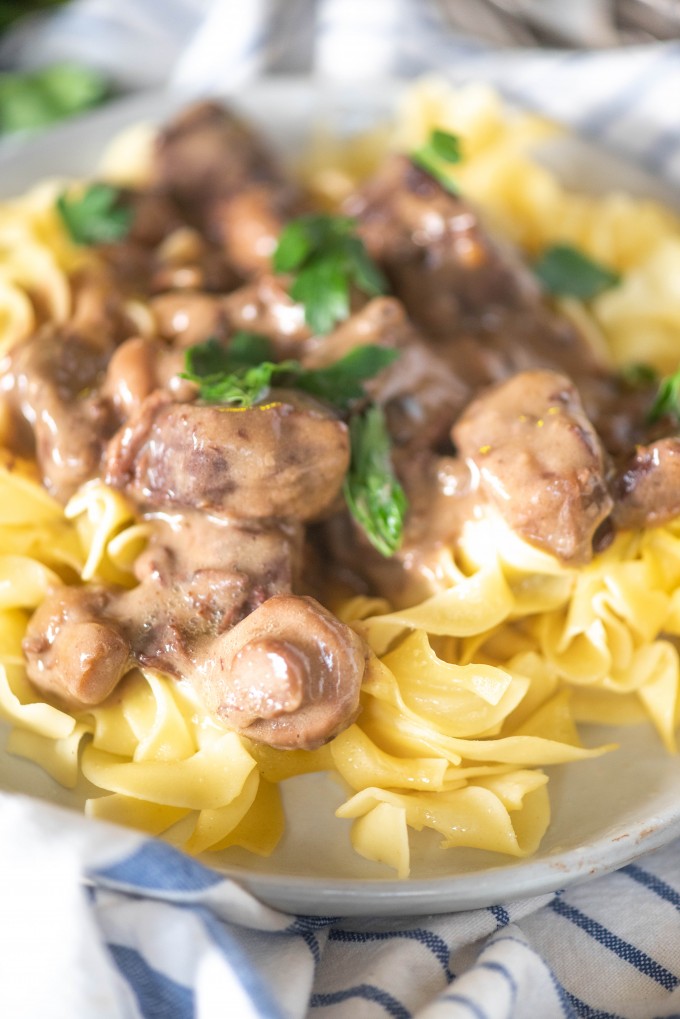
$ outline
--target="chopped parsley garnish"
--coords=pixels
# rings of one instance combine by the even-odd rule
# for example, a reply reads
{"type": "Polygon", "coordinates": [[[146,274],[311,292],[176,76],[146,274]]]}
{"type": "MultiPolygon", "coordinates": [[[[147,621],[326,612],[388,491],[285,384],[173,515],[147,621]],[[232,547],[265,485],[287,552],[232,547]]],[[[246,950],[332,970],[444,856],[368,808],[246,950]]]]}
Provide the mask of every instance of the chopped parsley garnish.
{"type": "Polygon", "coordinates": [[[233,334],[227,347],[215,338],[210,338],[206,342],[192,346],[185,351],[185,376],[195,381],[202,381],[213,376],[220,377],[241,369],[255,366],[272,359],[273,352],[271,343],[267,337],[241,330],[233,334]]]}
{"type": "Polygon", "coordinates": [[[433,129],[428,142],[412,153],[411,158],[413,162],[432,176],[447,190],[455,194],[457,189],[451,177],[449,166],[459,163],[462,158],[460,139],[455,135],[440,129],[433,129]]]}
{"type": "Polygon", "coordinates": [[[356,234],[356,222],[351,218],[321,214],[302,216],[290,222],[283,228],[273,259],[275,272],[292,274],[294,278],[289,294],[304,306],[306,323],[315,334],[323,335],[331,331],[337,323],[347,318],[350,312],[350,288],[352,284],[370,297],[385,292],[386,284],[380,271],[368,255],[362,241],[356,234]]]}
{"type": "Polygon", "coordinates": [[[132,224],[133,214],[131,209],[120,204],[121,194],[119,189],[103,183],[93,183],[79,194],[64,192],[57,199],[57,209],[71,238],[76,244],[88,246],[103,243],[110,243],[123,239],[127,234],[132,224]]]}
{"type": "Polygon", "coordinates": [[[323,369],[302,371],[297,377],[295,387],[338,406],[343,407],[364,396],[363,383],[377,374],[396,360],[399,355],[399,350],[372,345],[367,345],[354,348],[340,360],[323,369]]]}
{"type": "Polygon", "coordinates": [[[666,416],[671,416],[680,422],[680,369],[673,374],[665,377],[660,381],[658,391],[654,402],[648,414],[647,419],[649,423],[653,423],[666,416]]]}
{"type": "Polygon", "coordinates": [[[271,357],[269,341],[263,336],[243,332],[235,334],[227,348],[214,339],[188,349],[185,354],[185,372],[181,376],[199,384],[199,396],[208,402],[228,404],[244,407],[251,406],[265,397],[273,384],[305,391],[343,409],[356,400],[364,397],[363,383],[376,375],[395,360],[400,353],[394,349],[368,345],[353,349],[343,358],[326,368],[311,370],[306,369],[296,360],[274,362],[257,357],[258,352],[271,357]]]}
{"type": "Polygon", "coordinates": [[[392,465],[390,451],[390,440],[383,411],[379,406],[373,405],[363,414],[350,418],[351,462],[344,484],[345,500],[352,515],[362,528],[371,543],[382,555],[389,557],[398,549],[401,542],[407,505],[405,493],[395,475],[392,465]]]}
{"type": "Polygon", "coordinates": [[[592,299],[605,290],[619,283],[621,278],[617,272],[599,264],[574,247],[566,244],[559,244],[548,248],[534,265],[534,271],[546,290],[555,296],[571,296],[587,301],[592,299]]]}

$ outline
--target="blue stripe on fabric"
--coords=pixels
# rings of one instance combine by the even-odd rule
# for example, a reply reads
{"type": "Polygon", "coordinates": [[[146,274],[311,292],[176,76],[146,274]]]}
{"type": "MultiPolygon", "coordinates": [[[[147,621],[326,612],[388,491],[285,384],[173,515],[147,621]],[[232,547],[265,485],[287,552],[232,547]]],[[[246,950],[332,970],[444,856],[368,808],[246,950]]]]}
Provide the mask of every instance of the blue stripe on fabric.
{"type": "Polygon", "coordinates": [[[141,1012],[145,1019],[190,1019],[195,1016],[194,997],[191,989],[177,983],[151,967],[137,950],[109,943],[108,948],[121,974],[130,987],[138,1003],[141,1012]]]}
{"type": "Polygon", "coordinates": [[[284,929],[286,933],[300,933],[310,931],[314,931],[328,927],[336,923],[341,918],[336,916],[332,917],[302,916],[296,916],[292,923],[284,929]]]}
{"type": "Polygon", "coordinates": [[[593,1008],[581,1000],[570,994],[568,994],[569,999],[580,1019],[626,1019],[618,1013],[612,1013],[602,1010],[593,1008]]]}
{"type": "Polygon", "coordinates": [[[556,912],[583,930],[599,943],[611,951],[618,957],[669,991],[680,985],[680,979],[641,950],[620,938],[595,920],[559,899],[555,899],[548,905],[556,912]]]}
{"type": "Polygon", "coordinates": [[[307,946],[309,949],[315,964],[317,966],[321,959],[321,951],[317,937],[313,932],[300,932],[298,935],[307,946]]]}
{"type": "Polygon", "coordinates": [[[500,905],[495,905],[488,908],[495,918],[499,929],[506,926],[510,923],[510,917],[506,909],[500,905]]]}
{"type": "Polygon", "coordinates": [[[576,1019],[576,1014],[573,1007],[568,993],[541,955],[523,940],[515,936],[508,934],[504,934],[499,936],[494,936],[492,945],[498,944],[507,941],[519,945],[540,961],[541,964],[547,973],[558,996],[560,1004],[564,1013],[565,1019],[576,1019]]]}
{"type": "Polygon", "coordinates": [[[680,893],[664,881],[635,864],[631,864],[622,868],[621,872],[631,878],[659,896],[680,911],[680,893]]]}
{"type": "Polygon", "coordinates": [[[423,945],[436,957],[445,973],[449,982],[453,979],[454,975],[449,968],[450,952],[449,947],[443,939],[429,930],[418,928],[409,930],[382,932],[365,932],[334,930],[329,931],[329,941],[364,943],[371,941],[385,941],[400,938],[413,940],[423,945]]]}
{"type": "Polygon", "coordinates": [[[477,1019],[489,1019],[488,1014],[484,1010],[480,1008],[478,1004],[468,997],[457,993],[443,994],[437,999],[439,1002],[444,1001],[461,1005],[467,1008],[472,1015],[477,1019]]]}
{"type": "Polygon", "coordinates": [[[496,972],[505,978],[510,988],[512,996],[512,1002],[513,1008],[516,1001],[518,990],[518,986],[514,977],[508,968],[499,962],[493,961],[484,961],[476,963],[475,969],[481,968],[496,972]]]}
{"type": "Polygon", "coordinates": [[[362,984],[339,991],[326,993],[317,993],[312,995],[310,1002],[312,1008],[332,1006],[354,998],[358,998],[375,1003],[381,1006],[387,1014],[395,1019],[412,1019],[410,1011],[399,1001],[383,989],[370,984],[362,984]]]}
{"type": "Polygon", "coordinates": [[[676,59],[677,53],[676,49],[665,48],[652,60],[647,62],[634,77],[630,80],[611,97],[605,101],[579,123],[579,130],[589,134],[600,134],[608,128],[616,118],[637,104],[642,92],[667,73],[669,55],[676,59]]]}
{"type": "Polygon", "coordinates": [[[260,1019],[285,1019],[284,1014],[276,1002],[269,987],[252,964],[251,960],[229,928],[215,917],[209,909],[203,906],[185,907],[202,919],[212,941],[220,950],[251,1000],[257,1008],[260,1019]]]}
{"type": "Polygon", "coordinates": [[[135,853],[109,866],[95,871],[89,876],[142,890],[188,893],[202,891],[221,883],[224,878],[165,843],[149,841],[144,843],[135,853]]]}

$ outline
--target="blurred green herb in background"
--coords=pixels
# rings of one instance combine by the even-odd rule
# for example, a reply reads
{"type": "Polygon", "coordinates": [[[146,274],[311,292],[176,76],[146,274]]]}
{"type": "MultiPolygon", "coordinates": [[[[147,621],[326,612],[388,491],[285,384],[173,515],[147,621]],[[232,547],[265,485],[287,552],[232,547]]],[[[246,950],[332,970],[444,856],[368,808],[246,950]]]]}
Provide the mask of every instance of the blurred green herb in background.
{"type": "MultiPolygon", "coordinates": [[[[109,85],[99,72],[80,64],[64,62],[34,71],[22,71],[6,70],[0,73],[0,134],[36,130],[97,105],[110,95],[109,85]]],[[[64,5],[65,0],[18,0],[14,2],[0,1],[0,34],[23,18],[64,5]]]]}
{"type": "Polygon", "coordinates": [[[0,133],[36,130],[97,105],[107,97],[109,89],[105,79],[96,71],[76,64],[60,63],[36,72],[8,72],[0,74],[0,133]]]}

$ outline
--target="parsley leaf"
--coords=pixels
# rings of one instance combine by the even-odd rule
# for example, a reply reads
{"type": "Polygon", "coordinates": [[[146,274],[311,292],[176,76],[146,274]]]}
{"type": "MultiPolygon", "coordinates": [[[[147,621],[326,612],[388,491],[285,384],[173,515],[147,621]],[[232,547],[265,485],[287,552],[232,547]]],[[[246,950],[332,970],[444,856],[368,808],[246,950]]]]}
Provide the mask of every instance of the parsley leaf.
{"type": "Polygon", "coordinates": [[[429,140],[422,146],[411,154],[411,161],[432,176],[447,190],[454,194],[458,192],[453,181],[448,166],[461,162],[462,158],[460,139],[455,135],[440,129],[434,129],[431,133],[429,140]]]}
{"type": "Polygon", "coordinates": [[[574,247],[564,244],[559,244],[548,248],[534,266],[534,271],[546,290],[555,295],[566,296],[573,296],[585,301],[590,300],[603,291],[619,283],[621,278],[618,273],[594,261],[574,247]]]}
{"type": "Polygon", "coordinates": [[[266,336],[239,330],[233,334],[227,347],[214,337],[203,343],[194,345],[185,351],[185,362],[186,376],[194,379],[204,379],[211,376],[228,374],[241,368],[253,367],[272,358],[272,345],[266,336]]]}
{"type": "Polygon", "coordinates": [[[121,193],[119,189],[103,183],[93,183],[77,196],[64,192],[57,199],[57,209],[68,232],[75,243],[82,245],[91,245],[114,242],[126,237],[132,223],[133,211],[120,204],[121,193]]]}
{"type": "Polygon", "coordinates": [[[228,349],[214,339],[190,348],[185,352],[185,371],[181,376],[199,384],[199,396],[206,401],[248,407],[265,397],[272,384],[297,388],[344,409],[352,402],[364,396],[363,383],[389,365],[399,356],[399,352],[393,349],[369,345],[356,348],[337,362],[324,369],[306,370],[296,359],[279,362],[254,360],[258,350],[270,354],[269,340],[262,336],[242,332],[234,335],[228,349]]]}
{"type": "Polygon", "coordinates": [[[647,421],[652,424],[668,414],[680,422],[680,369],[675,373],[665,377],[660,381],[658,391],[654,402],[647,416],[647,421]]]}
{"type": "MultiPolygon", "coordinates": [[[[231,405],[239,407],[249,407],[266,397],[274,378],[287,370],[286,362],[276,363],[267,361],[255,366],[244,367],[228,374],[194,378],[191,381],[199,381],[201,398],[207,402],[231,405]]],[[[183,377],[191,378],[186,372],[183,377]]]]}
{"type": "Polygon", "coordinates": [[[344,494],[349,511],[364,531],[371,544],[385,557],[393,555],[401,543],[407,504],[405,493],[394,473],[390,453],[390,440],[383,412],[377,405],[373,405],[362,415],[357,415],[350,420],[351,457],[350,468],[344,483],[344,494]]]}
{"type": "Polygon", "coordinates": [[[399,350],[372,345],[366,345],[354,348],[340,360],[323,369],[302,371],[296,381],[296,387],[338,406],[345,407],[351,402],[364,396],[363,382],[373,377],[399,357],[399,350]]]}
{"type": "Polygon", "coordinates": [[[352,284],[370,296],[385,292],[386,283],[379,270],[370,259],[360,238],[355,234],[356,222],[348,217],[313,214],[294,219],[284,227],[273,257],[273,266],[277,273],[292,273],[295,277],[290,289],[290,296],[304,305],[306,322],[315,334],[323,335],[331,331],[337,323],[348,317],[350,310],[350,289],[352,284]]]}

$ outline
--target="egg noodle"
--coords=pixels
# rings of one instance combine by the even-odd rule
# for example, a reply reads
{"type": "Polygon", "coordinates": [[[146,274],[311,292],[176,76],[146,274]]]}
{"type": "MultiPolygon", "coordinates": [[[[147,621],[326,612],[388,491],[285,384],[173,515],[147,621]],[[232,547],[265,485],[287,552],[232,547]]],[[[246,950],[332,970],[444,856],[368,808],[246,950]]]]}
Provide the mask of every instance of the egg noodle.
{"type": "MultiPolygon", "coordinates": [[[[550,821],[546,766],[581,761],[612,748],[582,746],[577,722],[624,723],[649,719],[669,752],[675,752],[675,731],[680,721],[679,666],[676,638],[680,637],[680,520],[652,530],[622,533],[586,567],[570,568],[523,542],[491,511],[467,525],[457,549],[441,552],[446,588],[419,605],[396,612],[382,599],[356,597],[332,608],[364,636],[372,649],[358,721],[318,751],[279,751],[252,743],[208,718],[188,686],[150,670],[131,672],[103,705],[72,714],[40,700],[25,676],[21,646],[28,618],[55,584],[93,581],[133,586],[132,565],[148,534],[123,496],[98,481],[88,483],[63,507],[44,492],[34,466],[5,452],[0,459],[0,714],[12,724],[6,750],[36,762],[67,788],[86,781],[86,813],[171,838],[192,854],[239,846],[260,854],[272,853],[284,829],[280,782],[305,772],[328,771],[342,778],[349,793],[337,814],[352,821],[351,839],[357,853],[409,875],[409,829],[435,829],[443,847],[473,846],[519,857],[535,852],[550,821]]],[[[508,114],[492,91],[477,86],[458,90],[429,79],[408,91],[393,128],[339,147],[326,138],[313,149],[303,169],[307,185],[329,206],[338,201],[389,147],[414,149],[436,125],[461,136],[465,160],[454,168],[461,190],[485,211],[495,227],[531,254],[556,241],[570,242],[623,274],[622,285],[584,306],[573,300],[564,304],[614,365],[635,360],[644,336],[644,359],[663,371],[676,368],[680,315],[680,227],[672,215],[653,203],[616,195],[597,199],[569,193],[528,151],[553,128],[535,116],[508,114]]],[[[41,318],[66,321],[71,308],[69,276],[88,256],[68,241],[53,210],[58,185],[43,185],[20,199],[0,205],[0,352],[32,333],[41,318]]],[[[145,155],[138,128],[129,149],[121,138],[109,160],[112,175],[132,180],[145,155]]]]}

